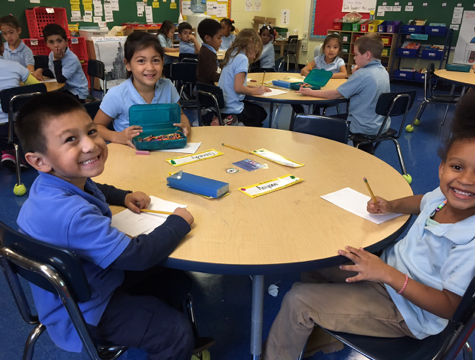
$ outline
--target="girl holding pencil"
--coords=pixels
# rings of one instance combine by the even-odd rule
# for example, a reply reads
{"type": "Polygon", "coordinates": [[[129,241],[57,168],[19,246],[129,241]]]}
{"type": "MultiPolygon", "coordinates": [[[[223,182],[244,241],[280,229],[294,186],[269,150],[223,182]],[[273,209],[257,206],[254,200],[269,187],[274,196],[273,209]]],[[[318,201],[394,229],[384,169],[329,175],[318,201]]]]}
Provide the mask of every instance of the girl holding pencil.
{"type": "Polygon", "coordinates": [[[262,127],[262,123],[266,119],[267,115],[266,111],[260,106],[254,103],[244,100],[246,95],[262,95],[266,92],[272,91],[263,85],[265,79],[263,78],[259,87],[247,86],[247,75],[249,68],[249,64],[259,58],[263,47],[261,37],[252,29],[243,29],[238,35],[233,43],[226,53],[221,74],[218,85],[223,90],[225,105],[222,111],[225,125],[236,125],[240,121],[246,126],[262,127]]]}

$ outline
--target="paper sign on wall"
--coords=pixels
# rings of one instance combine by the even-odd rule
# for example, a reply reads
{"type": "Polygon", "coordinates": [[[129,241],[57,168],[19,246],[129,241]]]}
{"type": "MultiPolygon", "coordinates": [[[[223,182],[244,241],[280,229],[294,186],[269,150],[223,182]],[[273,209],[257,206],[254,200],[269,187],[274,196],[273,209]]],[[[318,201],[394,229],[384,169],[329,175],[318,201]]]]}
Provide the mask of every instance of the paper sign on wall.
{"type": "Polygon", "coordinates": [[[191,15],[194,13],[191,10],[191,1],[189,0],[183,0],[182,3],[182,15],[184,16],[191,15]]]}
{"type": "Polygon", "coordinates": [[[288,9],[282,9],[281,12],[281,25],[284,26],[289,25],[290,21],[290,10],[288,9]]]}
{"type": "Polygon", "coordinates": [[[217,4],[216,15],[218,18],[222,18],[227,17],[227,4],[217,4]]]}

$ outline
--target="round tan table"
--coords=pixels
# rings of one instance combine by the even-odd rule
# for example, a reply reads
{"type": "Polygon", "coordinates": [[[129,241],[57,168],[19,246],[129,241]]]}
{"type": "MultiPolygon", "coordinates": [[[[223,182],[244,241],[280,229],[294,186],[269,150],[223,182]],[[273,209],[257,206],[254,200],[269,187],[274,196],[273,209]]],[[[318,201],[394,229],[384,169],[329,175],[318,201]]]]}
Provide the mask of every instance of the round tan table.
{"type": "MultiPolygon", "coordinates": [[[[273,107],[274,103],[285,104],[328,105],[336,105],[340,103],[345,103],[349,100],[345,98],[333,99],[325,99],[302,95],[295,90],[276,87],[276,89],[286,91],[286,93],[281,95],[273,96],[253,95],[255,96],[246,96],[246,99],[251,100],[270,103],[269,118],[269,127],[272,127],[273,115],[273,107]]],[[[297,78],[302,80],[303,82],[305,77],[296,73],[280,72],[269,72],[265,74],[264,85],[274,87],[271,82],[273,80],[284,80],[288,78],[297,78]]],[[[337,89],[341,84],[345,83],[348,79],[330,79],[328,83],[321,90],[330,90],[337,89]]],[[[248,73],[248,79],[257,80],[254,82],[248,80],[247,85],[254,86],[258,86],[262,83],[263,73],[248,73]]]]}
{"type": "Polygon", "coordinates": [[[48,92],[59,91],[63,89],[65,85],[65,83],[59,83],[56,81],[52,82],[42,82],[45,84],[47,91],[48,92]]]}
{"type": "MultiPolygon", "coordinates": [[[[251,350],[254,359],[258,359],[261,351],[264,286],[264,274],[315,269],[343,263],[347,259],[337,255],[337,250],[347,245],[365,248],[373,252],[381,250],[394,240],[408,224],[409,216],[404,215],[378,225],[350,213],[320,198],[320,196],[348,187],[367,195],[363,177],[368,177],[375,194],[390,199],[413,195],[406,180],[394,169],[379,159],[353,147],[314,136],[275,129],[240,127],[194,127],[190,142],[202,142],[199,152],[213,148],[225,154],[221,156],[178,167],[168,164],[164,159],[184,155],[176,153],[153,152],[148,156],[138,156],[132,148],[117,144],[108,144],[109,154],[104,173],[93,181],[111,184],[119,188],[145,192],[163,199],[187,205],[195,220],[191,231],[163,265],[174,268],[208,273],[253,275],[251,350]],[[219,199],[208,200],[199,196],[166,187],[168,173],[180,170],[230,183],[230,194],[219,199]],[[253,199],[239,192],[238,188],[286,175],[292,174],[304,179],[302,183],[253,199]],[[248,150],[264,148],[306,165],[300,168],[289,168],[222,146],[221,142],[248,150]],[[236,166],[231,163],[247,158],[268,164],[269,168],[248,172],[241,168],[237,174],[228,174],[224,169],[236,166]]],[[[121,207],[112,207],[113,214],[122,211],[121,207]]]]}
{"type": "Polygon", "coordinates": [[[442,79],[457,83],[468,86],[475,87],[475,75],[472,68],[468,73],[466,72],[448,71],[444,69],[440,69],[442,70],[435,70],[434,75],[442,79]]]}
{"type": "MultiPolygon", "coordinates": [[[[170,56],[170,57],[178,59],[180,54],[179,52],[165,52],[165,55],[170,56]]],[[[224,58],[225,52],[218,51],[217,56],[218,60],[220,61],[224,60],[224,58]]]]}

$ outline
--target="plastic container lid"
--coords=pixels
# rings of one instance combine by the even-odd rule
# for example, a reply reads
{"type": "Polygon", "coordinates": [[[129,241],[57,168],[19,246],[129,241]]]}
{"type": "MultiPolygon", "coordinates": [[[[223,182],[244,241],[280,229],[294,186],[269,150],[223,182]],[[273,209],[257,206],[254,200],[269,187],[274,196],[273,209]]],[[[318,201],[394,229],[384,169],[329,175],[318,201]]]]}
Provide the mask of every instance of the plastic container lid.
{"type": "Polygon", "coordinates": [[[321,69],[312,69],[305,79],[304,78],[304,82],[308,84],[313,88],[317,88],[319,89],[325,86],[328,82],[329,81],[333,74],[332,72],[321,69]]]}

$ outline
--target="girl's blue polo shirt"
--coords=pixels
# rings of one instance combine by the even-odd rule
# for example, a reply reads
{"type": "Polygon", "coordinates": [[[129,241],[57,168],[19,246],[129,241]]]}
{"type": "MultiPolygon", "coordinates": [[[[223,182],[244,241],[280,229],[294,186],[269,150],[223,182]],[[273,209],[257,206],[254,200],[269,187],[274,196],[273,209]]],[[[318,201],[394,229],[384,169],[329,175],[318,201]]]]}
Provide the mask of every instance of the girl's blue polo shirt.
{"type": "MultiPolygon", "coordinates": [[[[158,36],[158,39],[160,43],[165,52],[165,48],[173,48],[173,41],[167,37],[163,34],[160,33],[158,36]]],[[[168,65],[172,63],[173,63],[173,59],[169,56],[165,55],[164,64],[164,65],[168,65]]]]}
{"type": "MultiPolygon", "coordinates": [[[[117,86],[110,89],[106,94],[101,103],[100,108],[104,113],[114,119],[113,125],[115,130],[119,132],[130,126],[129,119],[129,109],[132,105],[141,104],[147,104],[147,103],[134,87],[132,81],[131,77],[124,82],[117,86]]],[[[162,78],[156,83],[155,94],[151,104],[177,103],[179,101],[180,97],[175,87],[169,79],[162,78]]]]}
{"type": "MultiPolygon", "coordinates": [[[[445,199],[439,187],[423,197],[420,207],[420,213],[405,238],[383,252],[381,259],[408,276],[412,279],[438,290],[446,289],[462,297],[475,274],[475,263],[473,259],[475,252],[474,232],[475,226],[475,215],[454,224],[441,224],[434,222],[426,222],[438,206],[442,204],[445,199]]],[[[395,304],[402,315],[408,327],[415,336],[420,339],[439,333],[444,329],[448,321],[418,307],[397,293],[389,285],[385,286],[395,304]]]]}
{"type": "Polygon", "coordinates": [[[235,40],[236,36],[235,34],[230,34],[228,37],[222,36],[222,42],[219,48],[221,50],[226,50],[230,47],[234,40],[235,40]]]}
{"type": "MultiPolygon", "coordinates": [[[[17,62],[6,60],[0,57],[0,90],[8,89],[20,86],[20,81],[25,82],[30,74],[30,73],[26,67],[24,67],[17,62]]],[[[8,114],[3,112],[0,106],[0,124],[8,122],[8,114]]]]}
{"type": "Polygon", "coordinates": [[[261,68],[269,69],[271,68],[273,69],[275,65],[275,57],[274,46],[272,42],[269,42],[269,43],[263,46],[263,50],[261,55],[259,59],[261,68]]]}
{"type": "Polygon", "coordinates": [[[235,92],[234,88],[235,76],[239,73],[245,73],[244,85],[247,86],[247,74],[249,66],[249,61],[246,55],[242,51],[234,57],[222,70],[218,85],[218,86],[222,88],[224,97],[225,105],[221,112],[225,114],[239,114],[243,111],[244,107],[243,101],[245,96],[235,92]]]}
{"type": "Polygon", "coordinates": [[[339,73],[342,66],[346,66],[344,60],[337,56],[335,58],[331,63],[327,64],[325,60],[325,54],[322,54],[314,58],[315,64],[315,68],[319,69],[323,69],[327,71],[331,71],[333,73],[339,73]]]}
{"type": "Polygon", "coordinates": [[[21,41],[19,46],[15,50],[11,50],[8,43],[4,43],[4,59],[14,61],[20,63],[22,66],[27,67],[27,65],[34,65],[35,63],[33,54],[32,50],[28,47],[21,41]]]}

